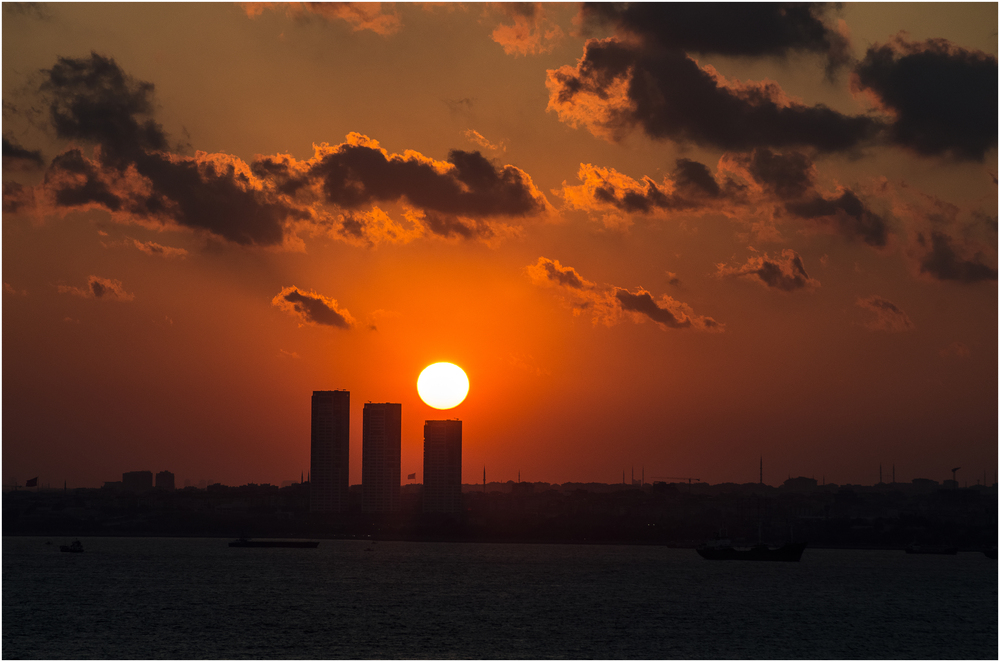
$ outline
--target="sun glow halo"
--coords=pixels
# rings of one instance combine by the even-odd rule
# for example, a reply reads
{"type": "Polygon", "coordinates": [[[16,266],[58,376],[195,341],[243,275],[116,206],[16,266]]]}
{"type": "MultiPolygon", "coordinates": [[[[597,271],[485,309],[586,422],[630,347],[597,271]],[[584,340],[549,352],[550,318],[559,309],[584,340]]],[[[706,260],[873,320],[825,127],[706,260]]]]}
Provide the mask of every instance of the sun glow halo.
{"type": "Polygon", "coordinates": [[[458,405],[465,399],[469,389],[469,381],[467,376],[461,368],[451,363],[441,362],[426,367],[421,373],[417,382],[418,393],[423,401],[430,406],[437,409],[449,409],[458,405]]]}

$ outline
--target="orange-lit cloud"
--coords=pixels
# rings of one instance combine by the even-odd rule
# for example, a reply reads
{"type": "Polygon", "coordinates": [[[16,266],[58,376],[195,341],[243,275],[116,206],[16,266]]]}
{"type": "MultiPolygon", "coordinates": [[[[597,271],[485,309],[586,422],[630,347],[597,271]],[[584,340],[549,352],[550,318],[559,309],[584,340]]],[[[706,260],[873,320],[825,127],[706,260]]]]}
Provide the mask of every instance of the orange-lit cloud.
{"type": "Polygon", "coordinates": [[[784,249],[779,257],[772,257],[767,254],[753,255],[744,264],[732,266],[721,264],[717,264],[717,276],[722,277],[742,277],[757,281],[770,288],[786,292],[815,289],[820,286],[819,281],[810,277],[804,267],[801,257],[792,249],[784,249]]]}
{"type": "Polygon", "coordinates": [[[383,36],[394,34],[403,26],[398,12],[386,12],[380,2],[292,2],[285,3],[265,2],[241,3],[248,17],[255,18],[259,16],[267,9],[277,11],[283,9],[288,17],[299,19],[307,19],[311,16],[317,16],[329,20],[342,20],[350,24],[354,31],[369,30],[383,36]]]}
{"type": "Polygon", "coordinates": [[[564,36],[562,29],[551,19],[544,3],[496,3],[491,6],[504,14],[506,19],[511,20],[510,24],[503,23],[496,27],[491,35],[492,39],[503,47],[505,53],[509,55],[524,56],[550,52],[564,36]]]}
{"type": "Polygon", "coordinates": [[[336,300],[325,296],[314,291],[304,291],[294,286],[284,288],[271,300],[273,305],[297,318],[303,324],[325,326],[342,329],[350,329],[355,325],[355,321],[348,311],[339,307],[336,300]]]}
{"type": "Polygon", "coordinates": [[[185,249],[167,246],[162,245],[152,241],[148,241],[144,242],[136,239],[127,240],[136,248],[147,255],[158,256],[169,258],[185,258],[189,252],[185,249]]]}
{"type": "Polygon", "coordinates": [[[135,299],[134,295],[125,291],[122,281],[90,275],[87,286],[82,288],[73,286],[60,285],[56,287],[60,293],[70,294],[84,298],[89,298],[127,302],[135,299]]]}
{"type": "Polygon", "coordinates": [[[657,300],[647,291],[640,287],[635,293],[620,287],[603,288],[585,279],[574,268],[561,265],[558,260],[539,257],[536,263],[525,268],[525,272],[535,285],[555,288],[563,294],[570,304],[575,315],[586,313],[591,314],[593,323],[613,326],[626,317],[637,323],[648,319],[656,323],[662,328],[682,329],[689,328],[706,331],[721,332],[725,327],[711,318],[695,314],[689,305],[664,295],[657,300]]]}
{"type": "Polygon", "coordinates": [[[906,313],[893,303],[877,295],[873,295],[866,298],[858,298],[856,302],[857,306],[868,311],[874,316],[865,323],[865,327],[873,331],[879,331],[895,333],[911,330],[915,326],[906,313]]]}
{"type": "Polygon", "coordinates": [[[501,152],[506,152],[506,147],[503,142],[493,143],[490,141],[477,131],[469,129],[463,132],[463,136],[472,143],[490,151],[501,152]]]}
{"type": "Polygon", "coordinates": [[[733,194],[734,184],[730,181],[725,183],[725,191],[706,166],[697,162],[682,158],[677,160],[672,179],[665,179],[658,184],[648,177],[642,177],[642,183],[613,169],[581,163],[577,176],[583,183],[577,186],[563,186],[561,194],[567,207],[592,212],[605,211],[612,209],[628,213],[647,214],[657,210],[693,210],[709,208],[722,200],[725,194],[733,194]]]}

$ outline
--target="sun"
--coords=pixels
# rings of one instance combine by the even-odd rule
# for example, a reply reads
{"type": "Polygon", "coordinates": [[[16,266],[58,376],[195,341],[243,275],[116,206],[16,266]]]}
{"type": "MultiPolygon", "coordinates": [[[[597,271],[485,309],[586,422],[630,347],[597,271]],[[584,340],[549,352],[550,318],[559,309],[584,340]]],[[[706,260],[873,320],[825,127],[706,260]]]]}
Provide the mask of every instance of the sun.
{"type": "Polygon", "coordinates": [[[469,389],[469,381],[467,376],[461,368],[451,363],[441,362],[426,367],[421,373],[417,382],[417,390],[422,400],[431,407],[438,409],[449,409],[457,406],[465,399],[469,389]]]}

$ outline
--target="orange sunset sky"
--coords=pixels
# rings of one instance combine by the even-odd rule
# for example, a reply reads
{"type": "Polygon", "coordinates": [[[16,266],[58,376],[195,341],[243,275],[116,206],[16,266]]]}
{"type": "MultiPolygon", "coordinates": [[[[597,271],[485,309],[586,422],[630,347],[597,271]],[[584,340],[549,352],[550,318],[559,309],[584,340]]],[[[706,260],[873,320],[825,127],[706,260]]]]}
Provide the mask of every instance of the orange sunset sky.
{"type": "Polygon", "coordinates": [[[712,482],[756,482],[760,456],[770,485],[801,475],[836,483],[876,483],[880,464],[900,481],[922,478],[995,481],[997,457],[997,4],[685,5],[3,3],[3,485],[39,476],[41,484],[96,487],[130,470],[172,471],[183,481],[282,483],[308,471],[310,392],[348,388],[352,398],[351,483],[361,480],[361,413],[365,401],[403,403],[402,474],[421,473],[423,420],[462,418],[464,481],[509,480],[617,482],[634,467],[636,477],[689,476],[712,482]],[[420,402],[415,383],[422,368],[442,360],[464,368],[472,386],[462,405],[443,413],[420,402]]]}

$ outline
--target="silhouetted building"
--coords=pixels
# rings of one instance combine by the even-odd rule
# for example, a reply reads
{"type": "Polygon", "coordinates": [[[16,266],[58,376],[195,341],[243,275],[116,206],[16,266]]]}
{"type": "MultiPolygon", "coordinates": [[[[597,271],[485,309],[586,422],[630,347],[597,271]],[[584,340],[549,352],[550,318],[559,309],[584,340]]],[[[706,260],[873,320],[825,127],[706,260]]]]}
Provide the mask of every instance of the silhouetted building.
{"type": "Polygon", "coordinates": [[[153,487],[153,475],[151,471],[135,471],[122,473],[122,487],[127,490],[140,491],[151,490],[153,487]]]}
{"type": "Polygon", "coordinates": [[[394,512],[399,510],[400,480],[401,422],[401,403],[365,403],[363,411],[362,479],[362,512],[394,512]]]}
{"type": "Polygon", "coordinates": [[[175,489],[175,477],[173,473],[169,471],[161,471],[156,474],[155,479],[155,487],[158,489],[164,489],[171,490],[175,489]]]}
{"type": "Polygon", "coordinates": [[[462,505],[461,485],[462,481],[462,420],[427,420],[424,427],[423,498],[423,509],[425,513],[461,513],[462,505]]]}
{"type": "Polygon", "coordinates": [[[314,391],[312,396],[311,417],[311,440],[309,509],[313,512],[343,512],[348,508],[349,465],[350,392],[345,390],[314,391]]]}

